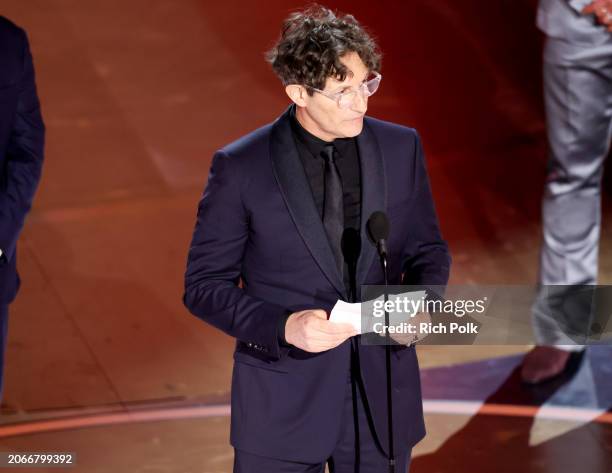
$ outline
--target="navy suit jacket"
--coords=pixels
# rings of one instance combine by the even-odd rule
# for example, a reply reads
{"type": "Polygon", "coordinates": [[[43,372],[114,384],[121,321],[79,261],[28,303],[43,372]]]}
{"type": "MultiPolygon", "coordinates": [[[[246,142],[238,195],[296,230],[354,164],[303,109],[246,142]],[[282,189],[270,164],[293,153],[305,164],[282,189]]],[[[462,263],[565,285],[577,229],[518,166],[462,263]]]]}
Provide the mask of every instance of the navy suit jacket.
{"type": "Polygon", "coordinates": [[[16,269],[16,243],[24,224],[25,217],[30,208],[41,174],[43,156],[45,131],[36,90],[33,64],[26,33],[5,18],[0,16],[0,249],[4,253],[0,259],[0,305],[7,304],[13,300],[18,290],[19,280],[16,269]]]}
{"type": "MultiPolygon", "coordinates": [[[[280,118],[216,152],[201,202],[187,264],[184,303],[193,314],[236,338],[232,384],[231,443],[236,448],[264,456],[311,463],[324,461],[331,453],[338,438],[350,360],[351,339],[327,352],[311,353],[280,345],[277,334],[280,319],[290,312],[312,308],[330,310],[338,299],[348,300],[346,288],[337,267],[293,139],[288,110],[280,118]]],[[[390,220],[389,257],[389,279],[391,283],[446,285],[450,263],[446,242],[441,239],[420,142],[416,130],[366,117],[362,133],[357,137],[362,173],[362,249],[357,268],[357,284],[382,284],[384,278],[373,246],[367,241],[365,224],[375,210],[385,210],[390,220]]],[[[408,450],[425,435],[416,350],[401,346],[392,357],[394,409],[394,436],[396,453],[408,450]]],[[[362,345],[357,341],[362,375],[377,434],[382,446],[387,447],[385,364],[385,347],[362,345]]]]}

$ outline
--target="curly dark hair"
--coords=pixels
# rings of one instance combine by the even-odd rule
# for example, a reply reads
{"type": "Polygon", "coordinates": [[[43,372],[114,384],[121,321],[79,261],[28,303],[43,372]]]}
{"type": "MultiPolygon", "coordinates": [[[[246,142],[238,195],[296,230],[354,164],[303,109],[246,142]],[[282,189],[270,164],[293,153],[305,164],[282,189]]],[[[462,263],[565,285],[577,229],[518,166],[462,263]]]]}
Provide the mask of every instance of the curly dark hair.
{"type": "Polygon", "coordinates": [[[340,81],[345,81],[348,70],[339,60],[346,54],[355,51],[369,70],[380,70],[381,54],[374,40],[352,15],[337,15],[328,8],[316,4],[303,11],[293,13],[284,22],[280,38],[276,44],[265,56],[271,64],[273,69],[284,85],[299,84],[306,87],[310,96],[315,92],[311,88],[323,89],[327,78],[333,77],[340,81]]]}

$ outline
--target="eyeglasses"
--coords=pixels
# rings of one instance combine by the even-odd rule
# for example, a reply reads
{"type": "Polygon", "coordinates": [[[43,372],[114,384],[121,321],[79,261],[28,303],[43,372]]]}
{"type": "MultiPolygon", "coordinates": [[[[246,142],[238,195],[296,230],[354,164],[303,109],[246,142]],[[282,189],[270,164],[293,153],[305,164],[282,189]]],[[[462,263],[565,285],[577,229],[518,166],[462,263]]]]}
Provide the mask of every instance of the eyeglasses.
{"type": "Polygon", "coordinates": [[[310,89],[321,94],[326,97],[335,101],[340,109],[347,109],[352,105],[359,92],[364,99],[372,95],[378,90],[382,77],[382,75],[377,72],[372,72],[368,80],[360,84],[357,90],[351,90],[344,92],[338,91],[340,92],[331,93],[312,87],[310,89]]]}

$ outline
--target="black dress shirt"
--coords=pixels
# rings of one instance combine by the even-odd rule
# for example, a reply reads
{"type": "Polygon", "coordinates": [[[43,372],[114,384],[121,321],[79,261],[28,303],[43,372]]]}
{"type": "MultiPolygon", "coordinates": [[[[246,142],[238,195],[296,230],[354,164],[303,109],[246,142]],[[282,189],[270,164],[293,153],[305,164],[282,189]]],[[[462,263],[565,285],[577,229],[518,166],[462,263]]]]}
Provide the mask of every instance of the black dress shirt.
{"type": "MultiPolygon", "coordinates": [[[[356,138],[339,138],[332,142],[337,151],[336,164],[342,180],[344,208],[344,228],[352,227],[358,230],[360,226],[361,200],[361,186],[360,163],[356,138]]],[[[303,128],[296,118],[294,109],[292,115],[292,129],[299,155],[312,191],[315,204],[321,218],[323,217],[325,160],[321,155],[326,145],[331,144],[313,135],[303,128]]]]}

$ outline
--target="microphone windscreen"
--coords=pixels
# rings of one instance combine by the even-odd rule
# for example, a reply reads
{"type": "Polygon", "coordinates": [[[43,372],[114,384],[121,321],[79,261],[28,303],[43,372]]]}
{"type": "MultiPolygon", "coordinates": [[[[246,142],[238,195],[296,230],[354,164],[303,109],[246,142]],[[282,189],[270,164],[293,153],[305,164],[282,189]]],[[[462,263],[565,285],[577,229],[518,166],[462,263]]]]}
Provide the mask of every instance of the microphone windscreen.
{"type": "Polygon", "coordinates": [[[381,211],[374,211],[371,215],[367,223],[368,232],[370,237],[374,243],[378,243],[381,240],[385,240],[388,238],[389,230],[389,222],[387,217],[385,213],[381,211]]]}

